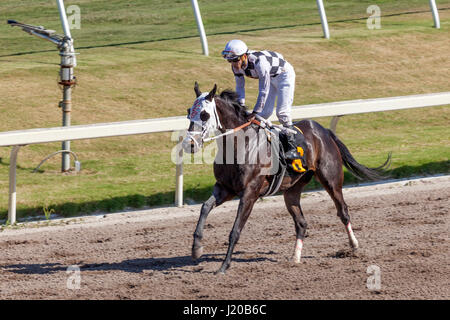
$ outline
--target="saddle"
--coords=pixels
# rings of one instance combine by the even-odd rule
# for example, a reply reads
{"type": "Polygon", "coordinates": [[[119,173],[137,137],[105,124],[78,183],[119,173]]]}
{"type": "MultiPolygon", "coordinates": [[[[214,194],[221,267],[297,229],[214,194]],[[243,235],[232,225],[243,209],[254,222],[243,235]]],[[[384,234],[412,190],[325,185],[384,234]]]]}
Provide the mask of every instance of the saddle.
{"type": "MultiPolygon", "coordinates": [[[[287,136],[283,133],[275,134],[275,128],[269,128],[270,134],[270,138],[269,140],[272,146],[279,146],[278,152],[272,152],[272,157],[277,156],[279,165],[277,173],[273,175],[273,178],[268,189],[262,197],[270,196],[276,193],[279,189],[281,185],[282,181],[285,176],[290,177],[296,177],[300,175],[303,175],[306,171],[299,170],[298,163],[299,159],[293,160],[288,160],[285,156],[285,152],[288,148],[288,140],[287,136]],[[275,142],[274,139],[278,139],[275,142]]],[[[297,146],[301,145],[305,140],[300,136],[304,134],[298,129],[298,132],[294,135],[297,146]]],[[[302,156],[304,155],[304,148],[299,147],[297,149],[302,156]]]]}

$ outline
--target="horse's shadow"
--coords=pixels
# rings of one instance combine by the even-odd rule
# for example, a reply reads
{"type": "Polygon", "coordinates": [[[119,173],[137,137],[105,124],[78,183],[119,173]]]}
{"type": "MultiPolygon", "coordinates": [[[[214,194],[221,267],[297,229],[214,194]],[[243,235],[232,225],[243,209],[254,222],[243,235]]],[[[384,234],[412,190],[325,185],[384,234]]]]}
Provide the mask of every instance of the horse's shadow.
{"type": "MultiPolygon", "coordinates": [[[[80,270],[80,272],[87,271],[121,271],[133,273],[141,273],[144,271],[156,271],[167,272],[173,270],[195,273],[196,272],[209,272],[202,269],[204,268],[188,268],[198,266],[203,262],[222,262],[225,254],[205,254],[199,259],[194,261],[191,256],[161,257],[163,258],[142,258],[125,260],[121,262],[106,263],[98,263],[84,264],[86,263],[75,264],[80,270]]],[[[58,263],[46,263],[44,264],[17,264],[0,266],[0,270],[21,274],[51,274],[59,272],[64,272],[68,270],[69,266],[58,263]]],[[[257,258],[242,258],[236,257],[232,259],[234,263],[243,263],[267,261],[275,262],[277,260],[265,257],[257,258]]],[[[265,255],[275,254],[272,252],[258,252],[258,254],[265,255]]],[[[235,255],[243,254],[245,252],[236,252],[235,255]]]]}

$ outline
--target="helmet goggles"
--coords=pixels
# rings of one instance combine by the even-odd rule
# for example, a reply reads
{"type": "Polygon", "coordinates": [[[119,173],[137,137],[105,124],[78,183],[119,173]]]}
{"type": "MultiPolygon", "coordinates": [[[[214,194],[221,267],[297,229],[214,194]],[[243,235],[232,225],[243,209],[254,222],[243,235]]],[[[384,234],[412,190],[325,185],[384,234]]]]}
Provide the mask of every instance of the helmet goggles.
{"type": "Polygon", "coordinates": [[[223,53],[222,54],[223,58],[227,60],[227,61],[231,63],[232,62],[238,62],[241,57],[241,55],[237,55],[233,52],[231,51],[225,50],[221,52],[223,53]]]}

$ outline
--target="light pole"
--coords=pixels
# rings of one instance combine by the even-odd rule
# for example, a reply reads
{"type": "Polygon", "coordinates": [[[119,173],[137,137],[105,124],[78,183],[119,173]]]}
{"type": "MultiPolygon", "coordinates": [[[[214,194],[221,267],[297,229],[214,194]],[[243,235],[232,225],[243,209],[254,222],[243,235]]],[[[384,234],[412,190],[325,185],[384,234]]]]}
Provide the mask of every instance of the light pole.
{"type": "MultiPolygon", "coordinates": [[[[71,36],[67,18],[62,0],[57,0],[58,7],[60,14],[63,30],[65,35],[64,36],[56,34],[55,30],[48,30],[41,26],[30,25],[18,22],[14,20],[9,20],[6,22],[12,26],[22,27],[22,30],[30,34],[49,41],[53,43],[57,46],[61,58],[60,69],[60,79],[59,83],[63,88],[63,97],[59,104],[62,110],[62,126],[71,126],[71,94],[72,88],[76,83],[76,79],[73,70],[76,65],[76,60],[73,43],[73,40],[71,36]]],[[[62,144],[62,152],[61,172],[67,172],[70,168],[70,156],[71,152],[70,147],[70,141],[64,141],[62,144]]]]}

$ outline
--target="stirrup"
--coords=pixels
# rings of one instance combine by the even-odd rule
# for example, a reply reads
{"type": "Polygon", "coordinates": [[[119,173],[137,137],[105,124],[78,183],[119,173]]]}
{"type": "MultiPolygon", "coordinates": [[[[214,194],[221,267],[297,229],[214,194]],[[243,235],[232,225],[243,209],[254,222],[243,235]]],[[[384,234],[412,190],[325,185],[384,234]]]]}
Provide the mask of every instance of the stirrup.
{"type": "Polygon", "coordinates": [[[290,150],[285,153],[285,157],[286,159],[291,160],[299,159],[301,158],[300,153],[296,150],[292,149],[290,150]]]}

